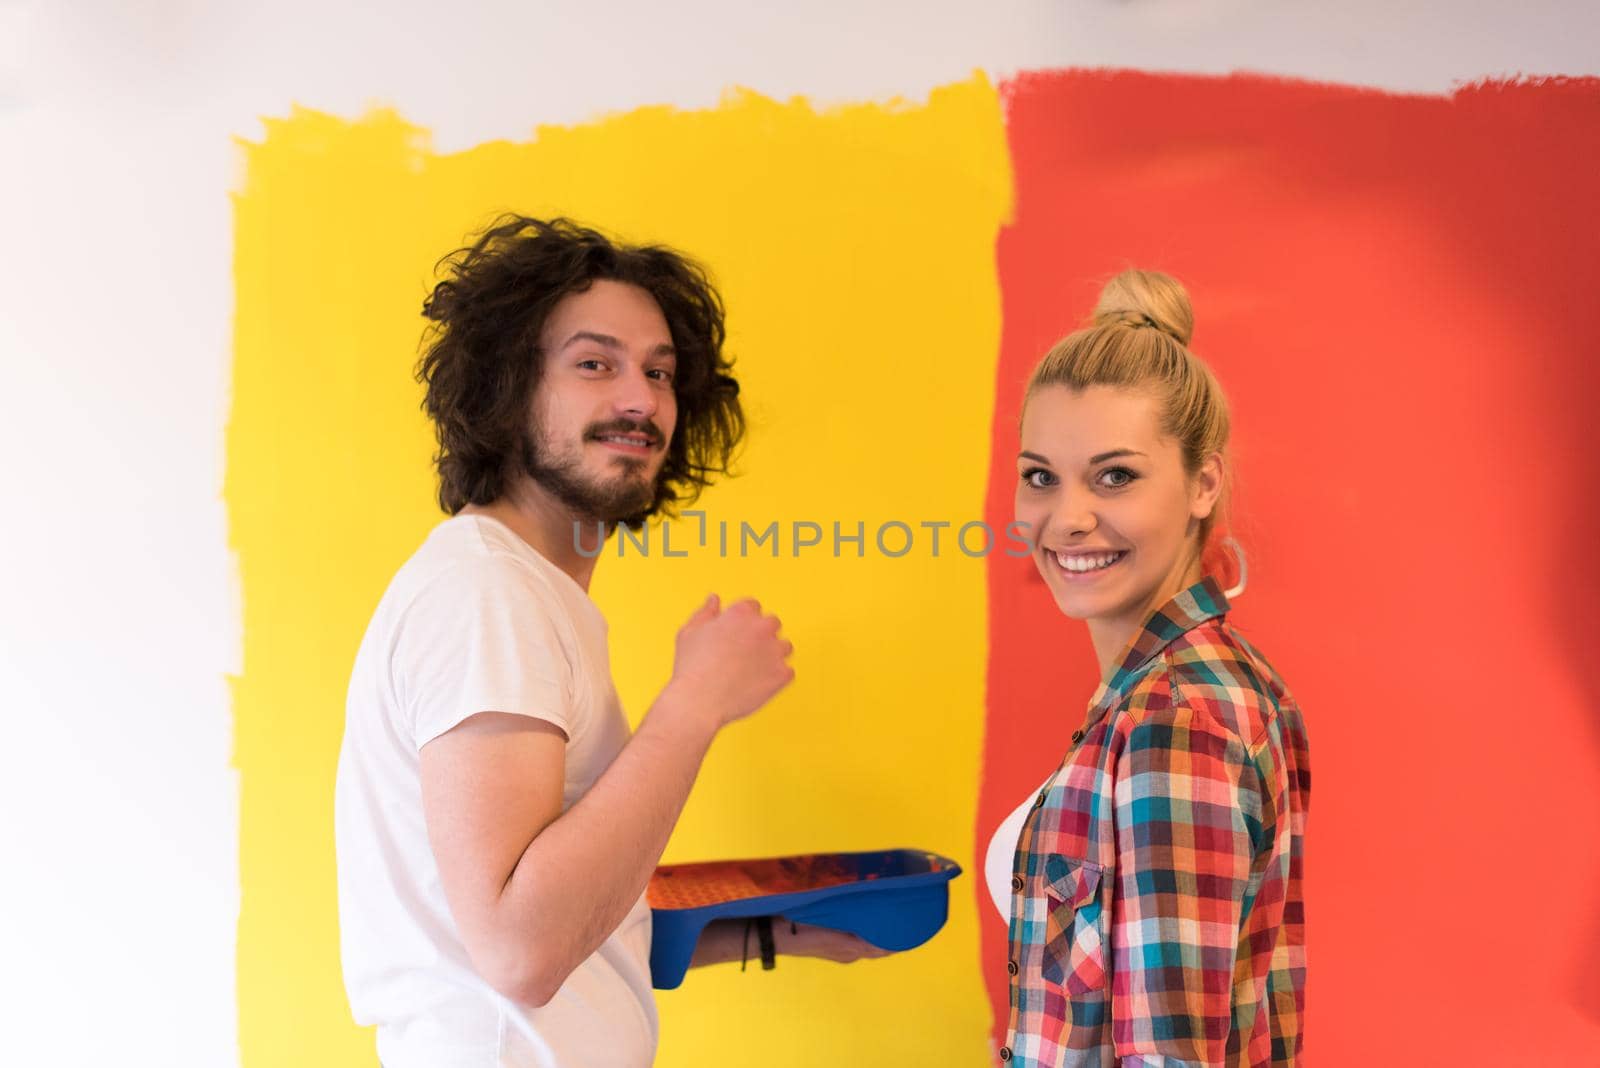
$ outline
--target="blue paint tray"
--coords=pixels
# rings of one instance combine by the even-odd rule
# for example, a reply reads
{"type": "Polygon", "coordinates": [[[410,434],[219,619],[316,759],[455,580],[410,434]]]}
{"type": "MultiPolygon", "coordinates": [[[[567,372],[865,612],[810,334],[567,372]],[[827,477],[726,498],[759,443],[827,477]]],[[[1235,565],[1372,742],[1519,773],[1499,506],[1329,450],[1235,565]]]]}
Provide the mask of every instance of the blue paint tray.
{"type": "Polygon", "coordinates": [[[714,920],[765,916],[849,932],[882,949],[902,951],[924,943],[942,927],[948,915],[948,883],[961,872],[959,865],[946,857],[918,850],[903,849],[877,852],[816,854],[764,859],[664,865],[653,876],[646,896],[653,912],[652,977],[656,989],[674,989],[680,985],[703,928],[714,920]]]}

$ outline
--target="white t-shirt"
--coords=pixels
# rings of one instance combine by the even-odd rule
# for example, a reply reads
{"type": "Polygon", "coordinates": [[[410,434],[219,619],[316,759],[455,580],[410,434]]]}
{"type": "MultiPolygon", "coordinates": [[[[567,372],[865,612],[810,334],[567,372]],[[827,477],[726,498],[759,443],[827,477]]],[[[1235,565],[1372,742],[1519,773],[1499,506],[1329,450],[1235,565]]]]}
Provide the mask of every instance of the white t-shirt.
{"type": "MultiPolygon", "coordinates": [[[[335,803],[341,942],[345,985],[357,1024],[377,1026],[378,1054],[385,1068],[558,1068],[649,1065],[659,1032],[648,964],[652,920],[642,897],[619,927],[542,1008],[519,1004],[497,993],[475,973],[446,901],[428,838],[421,804],[418,753],[423,745],[475,713],[492,710],[554,722],[567,734],[563,812],[585,793],[623,747],[630,733],[610,675],[606,621],[582,588],[504,525],[487,517],[462,515],[443,521],[396,574],[373,615],[358,653],[349,688],[335,803]]],[[[584,894],[581,873],[573,873],[572,893],[584,894]]]]}
{"type": "Polygon", "coordinates": [[[991,897],[1002,918],[1009,923],[1015,855],[1022,828],[1034,804],[1038,791],[1026,797],[1010,815],[999,825],[986,850],[984,867],[986,883],[991,897]]]}

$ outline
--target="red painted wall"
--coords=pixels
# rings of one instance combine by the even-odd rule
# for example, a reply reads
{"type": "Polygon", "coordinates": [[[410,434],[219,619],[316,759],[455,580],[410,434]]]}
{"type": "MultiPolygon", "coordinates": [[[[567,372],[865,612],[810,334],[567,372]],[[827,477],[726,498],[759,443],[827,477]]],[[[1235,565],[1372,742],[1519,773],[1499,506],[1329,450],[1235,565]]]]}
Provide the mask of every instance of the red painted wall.
{"type": "MultiPolygon", "coordinates": [[[[1089,311],[1102,280],[1128,264],[1169,270],[1190,288],[1197,315],[1194,349],[1215,367],[1235,406],[1238,535],[1248,549],[1252,579],[1232,618],[1284,673],[1306,711],[1314,772],[1308,839],[1309,998],[1307,1062],[1315,1065],[1600,1063],[1600,686],[1590,678],[1600,605],[1600,453],[1594,444],[1600,423],[1600,80],[1465,87],[1450,98],[1412,97],[1252,77],[1210,78],[1071,72],[1024,76],[1007,86],[1017,217],[997,243],[1004,313],[989,520],[1011,519],[1019,392],[1033,361],[1089,311]]],[[[1055,768],[1096,681],[1084,628],[1060,616],[1029,561],[990,557],[992,653],[978,857],[1001,818],[1055,768]]],[[[1005,929],[975,879],[983,921],[983,960],[1000,1036],[1006,1020],[1005,929]]]]}

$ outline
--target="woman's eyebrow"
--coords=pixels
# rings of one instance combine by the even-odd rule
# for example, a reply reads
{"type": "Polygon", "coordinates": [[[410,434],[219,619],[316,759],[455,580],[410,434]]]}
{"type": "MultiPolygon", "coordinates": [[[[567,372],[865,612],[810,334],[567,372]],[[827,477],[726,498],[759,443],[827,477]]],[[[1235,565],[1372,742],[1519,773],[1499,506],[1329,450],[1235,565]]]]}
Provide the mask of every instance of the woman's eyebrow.
{"type": "Polygon", "coordinates": [[[1122,448],[1099,454],[1090,458],[1089,463],[1091,465],[1100,463],[1107,460],[1127,456],[1138,456],[1142,457],[1146,455],[1137,451],[1125,448],[1122,448]]]}
{"type": "Polygon", "coordinates": [[[1027,451],[1023,451],[1018,454],[1018,458],[1031,460],[1049,465],[1050,461],[1045,457],[1041,455],[1027,451]]]}

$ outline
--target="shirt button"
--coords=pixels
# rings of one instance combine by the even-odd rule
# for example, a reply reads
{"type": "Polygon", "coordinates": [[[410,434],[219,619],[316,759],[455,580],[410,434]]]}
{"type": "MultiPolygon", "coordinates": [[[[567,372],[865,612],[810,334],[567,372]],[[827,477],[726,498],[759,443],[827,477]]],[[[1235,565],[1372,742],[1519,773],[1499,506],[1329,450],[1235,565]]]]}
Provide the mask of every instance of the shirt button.
{"type": "Polygon", "coordinates": [[[1019,969],[1015,960],[1009,960],[1007,963],[1007,969],[1008,975],[1013,976],[1017,975],[1019,969]]]}
{"type": "Polygon", "coordinates": [[[1071,739],[1074,744],[1081,742],[1085,735],[1084,729],[1077,729],[1071,734],[1071,739]]]}
{"type": "Polygon", "coordinates": [[[1046,791],[1041,791],[1038,795],[1035,802],[1035,807],[1043,807],[1046,800],[1046,791]]]}
{"type": "Polygon", "coordinates": [[[1002,1062],[1009,1062],[1012,1058],[1012,1050],[1008,1047],[1002,1047],[999,1053],[999,1057],[1002,1062]]]}
{"type": "Polygon", "coordinates": [[[1024,887],[1024,879],[1019,875],[1013,875],[1011,882],[1012,891],[1021,891],[1024,887]]]}

